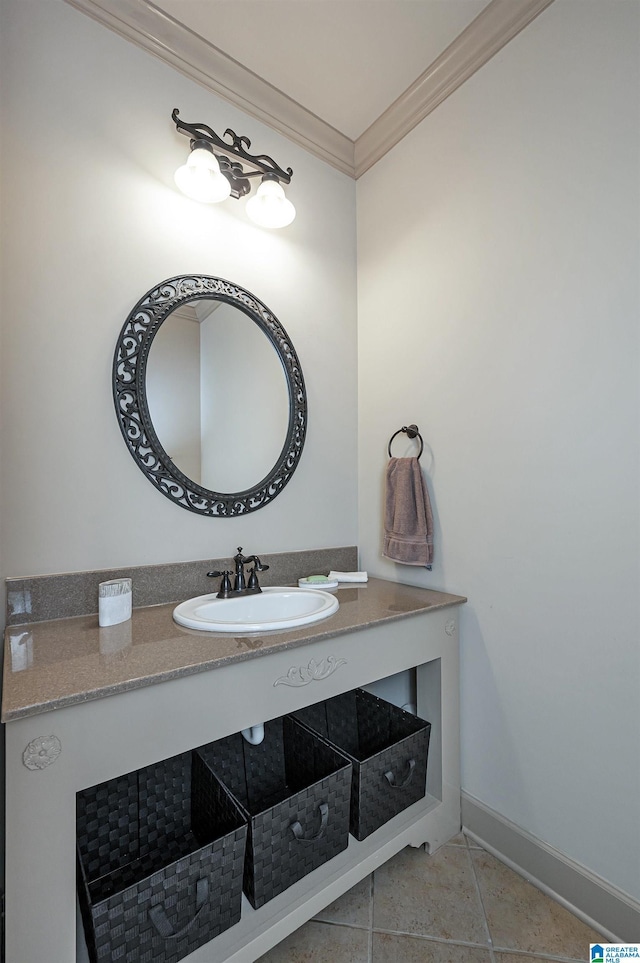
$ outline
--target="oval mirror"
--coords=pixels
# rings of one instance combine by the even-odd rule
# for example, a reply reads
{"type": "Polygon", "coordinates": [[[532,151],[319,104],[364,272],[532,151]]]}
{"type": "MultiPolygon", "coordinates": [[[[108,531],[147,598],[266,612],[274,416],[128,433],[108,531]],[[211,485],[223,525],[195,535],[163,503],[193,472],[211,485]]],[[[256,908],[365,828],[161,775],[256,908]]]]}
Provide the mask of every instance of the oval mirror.
{"type": "Polygon", "coordinates": [[[277,496],[296,469],[306,434],[306,395],[300,363],[285,330],[269,309],[250,292],[223,279],[204,276],[182,276],[167,280],[143,296],[127,318],[117,343],[113,368],[114,399],[120,427],[128,447],[140,469],[165,496],[186,509],[210,516],[235,516],[259,509],[277,496]]]}

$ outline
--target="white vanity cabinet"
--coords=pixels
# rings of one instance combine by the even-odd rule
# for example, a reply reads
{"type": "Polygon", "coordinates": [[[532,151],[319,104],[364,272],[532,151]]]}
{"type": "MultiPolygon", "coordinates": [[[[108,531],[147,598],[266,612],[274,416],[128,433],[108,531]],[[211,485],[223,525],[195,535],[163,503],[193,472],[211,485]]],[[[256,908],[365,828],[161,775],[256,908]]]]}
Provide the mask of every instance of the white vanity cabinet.
{"type": "MultiPolygon", "coordinates": [[[[170,621],[171,606],[154,606],[154,626],[165,608],[166,637],[154,640],[142,634],[132,647],[109,659],[95,650],[97,629],[84,619],[90,652],[68,638],[61,619],[56,625],[58,647],[65,648],[66,681],[46,705],[41,690],[59,670],[44,627],[18,627],[32,634],[35,654],[29,667],[12,669],[10,647],[17,628],[8,629],[5,663],[5,699],[7,778],[6,963],[73,963],[87,959],[76,912],[75,795],[82,789],[299,708],[416,666],[418,714],[432,723],[426,796],[360,843],[350,838],[348,849],[256,911],[243,899],[242,921],[187,957],[188,963],[250,963],[408,844],[434,851],[460,829],[458,653],[457,606],[465,599],[372,580],[367,587],[349,590],[354,601],[366,592],[367,616],[362,617],[362,604],[341,606],[343,620],[314,627],[293,639],[274,635],[263,640],[235,639],[236,657],[224,655],[218,664],[163,671],[164,681],[135,674],[153,646],[160,661],[170,645],[182,652],[183,663],[192,658],[192,645],[216,647],[214,636],[179,629],[170,621]],[[376,591],[386,599],[375,618],[370,608],[376,591]],[[102,679],[85,679],[92,666],[102,679]],[[73,672],[77,675],[75,696],[70,695],[73,672]],[[31,696],[27,675],[31,671],[31,696]]],[[[81,632],[77,619],[69,619],[69,631],[81,632]]]]}

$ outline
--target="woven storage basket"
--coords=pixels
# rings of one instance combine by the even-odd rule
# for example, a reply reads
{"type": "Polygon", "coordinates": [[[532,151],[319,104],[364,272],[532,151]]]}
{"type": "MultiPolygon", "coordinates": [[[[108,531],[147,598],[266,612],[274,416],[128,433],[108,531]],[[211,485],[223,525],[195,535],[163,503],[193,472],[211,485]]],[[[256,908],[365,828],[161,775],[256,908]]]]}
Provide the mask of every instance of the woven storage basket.
{"type": "Polygon", "coordinates": [[[91,963],[174,963],[240,920],[242,875],[247,828],[242,813],[195,753],[188,752],[77,793],[78,892],[91,963]]]}
{"type": "Polygon", "coordinates": [[[357,840],[364,839],[390,819],[425,796],[427,759],[431,727],[429,723],[361,689],[356,689],[294,713],[295,717],[335,746],[353,762],[351,798],[350,831],[357,840]]]}
{"type": "Polygon", "coordinates": [[[224,783],[245,814],[249,823],[244,876],[244,890],[254,909],[259,907],[346,848],[348,842],[351,765],[346,758],[289,716],[266,722],[264,740],[258,745],[251,745],[238,733],[197,749],[210,768],[224,783]]]}

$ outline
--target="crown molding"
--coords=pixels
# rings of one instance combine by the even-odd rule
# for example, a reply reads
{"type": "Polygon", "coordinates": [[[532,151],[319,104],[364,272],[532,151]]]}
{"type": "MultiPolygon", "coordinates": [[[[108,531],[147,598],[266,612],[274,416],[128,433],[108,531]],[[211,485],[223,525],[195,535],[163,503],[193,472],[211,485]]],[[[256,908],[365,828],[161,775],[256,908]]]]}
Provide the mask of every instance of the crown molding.
{"type": "Polygon", "coordinates": [[[484,9],[432,64],[355,142],[355,177],[361,176],[405,136],[547,7],[554,0],[492,0],[484,9]]]}
{"type": "Polygon", "coordinates": [[[148,0],[65,0],[69,4],[120,35],[146,50],[198,83],[344,173],[354,176],[354,145],[353,141],[207,41],[161,10],[148,0]]]}
{"type": "Polygon", "coordinates": [[[356,178],[364,173],[550,4],[554,0],[492,0],[472,22],[432,64],[355,142],[147,0],[65,0],[69,4],[150,53],[340,171],[356,178]]]}

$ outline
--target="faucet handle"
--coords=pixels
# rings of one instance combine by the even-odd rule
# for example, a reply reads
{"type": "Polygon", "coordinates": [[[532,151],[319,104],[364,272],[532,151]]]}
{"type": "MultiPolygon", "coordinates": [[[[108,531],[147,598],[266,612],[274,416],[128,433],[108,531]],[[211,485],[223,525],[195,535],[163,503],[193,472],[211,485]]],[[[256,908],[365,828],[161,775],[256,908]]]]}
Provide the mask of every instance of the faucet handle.
{"type": "Polygon", "coordinates": [[[261,588],[260,588],[255,567],[250,569],[249,578],[247,588],[252,591],[261,592],[261,588]]]}
{"type": "Polygon", "coordinates": [[[217,597],[220,598],[227,598],[232,590],[230,578],[231,573],[229,570],[221,571],[216,571],[218,570],[207,573],[207,577],[222,577],[222,579],[217,597]]]}

